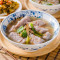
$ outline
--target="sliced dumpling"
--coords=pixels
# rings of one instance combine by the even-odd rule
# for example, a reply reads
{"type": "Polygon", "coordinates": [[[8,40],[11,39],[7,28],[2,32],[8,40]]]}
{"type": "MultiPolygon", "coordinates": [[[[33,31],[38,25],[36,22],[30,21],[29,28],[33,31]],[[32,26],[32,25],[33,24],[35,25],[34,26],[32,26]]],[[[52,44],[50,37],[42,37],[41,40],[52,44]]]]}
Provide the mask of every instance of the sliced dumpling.
{"type": "Polygon", "coordinates": [[[44,33],[48,31],[48,29],[43,27],[35,26],[34,25],[35,30],[41,33],[44,33]]]}
{"type": "Polygon", "coordinates": [[[42,26],[46,24],[44,21],[40,20],[35,20],[37,21],[33,21],[34,26],[42,26]]]}
{"type": "Polygon", "coordinates": [[[23,39],[23,38],[19,36],[20,35],[15,32],[11,32],[8,36],[9,38],[18,43],[25,43],[25,39],[23,39]]]}
{"type": "Polygon", "coordinates": [[[47,32],[43,35],[43,39],[47,40],[51,39],[51,33],[47,32]]]}
{"type": "Polygon", "coordinates": [[[15,26],[17,28],[21,26],[26,24],[26,23],[31,21],[30,17],[28,16],[26,16],[19,21],[18,22],[15,26]]]}
{"type": "Polygon", "coordinates": [[[41,38],[32,34],[30,34],[31,39],[30,42],[32,44],[39,44],[44,42],[45,41],[41,38]]]}

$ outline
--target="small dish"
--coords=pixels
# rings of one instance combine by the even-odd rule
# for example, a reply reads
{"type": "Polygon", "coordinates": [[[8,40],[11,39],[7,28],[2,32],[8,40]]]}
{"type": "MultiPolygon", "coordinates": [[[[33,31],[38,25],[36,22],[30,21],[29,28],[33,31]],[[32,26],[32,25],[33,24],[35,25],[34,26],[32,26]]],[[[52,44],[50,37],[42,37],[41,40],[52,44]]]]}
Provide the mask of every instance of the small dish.
{"type": "MultiPolygon", "coordinates": [[[[19,4],[19,8],[15,12],[18,12],[18,11],[22,10],[22,5],[21,2],[19,0],[12,0],[18,3],[19,4]]],[[[6,18],[7,16],[4,16],[0,14],[0,19],[3,19],[6,18]]],[[[14,12],[13,12],[14,13],[14,12]]]]}

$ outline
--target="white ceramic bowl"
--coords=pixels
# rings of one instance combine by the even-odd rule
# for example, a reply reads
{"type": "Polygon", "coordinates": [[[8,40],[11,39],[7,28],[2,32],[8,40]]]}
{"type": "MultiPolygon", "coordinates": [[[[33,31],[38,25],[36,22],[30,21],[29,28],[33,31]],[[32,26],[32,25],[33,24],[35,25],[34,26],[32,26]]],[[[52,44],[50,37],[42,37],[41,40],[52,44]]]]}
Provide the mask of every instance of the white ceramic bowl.
{"type": "Polygon", "coordinates": [[[33,5],[34,6],[42,11],[47,12],[51,14],[54,14],[60,10],[60,4],[56,5],[45,5],[39,4],[35,2],[34,2],[31,0],[29,0],[33,5]]]}
{"type": "MultiPolygon", "coordinates": [[[[22,5],[20,1],[18,0],[12,0],[18,3],[19,5],[19,7],[15,12],[21,11],[22,9],[22,5]]],[[[0,14],[0,19],[3,19],[7,17],[8,16],[2,16],[4,15],[0,14]]],[[[13,13],[14,13],[14,12],[13,11],[13,13]]]]}
{"type": "Polygon", "coordinates": [[[26,51],[27,52],[33,52],[38,50],[39,49],[40,49],[44,47],[54,40],[57,36],[59,32],[59,23],[58,22],[54,17],[47,13],[41,11],[27,10],[22,10],[22,11],[10,14],[9,16],[4,19],[1,25],[1,32],[4,37],[11,43],[16,46],[26,51]],[[7,38],[9,37],[6,36],[6,32],[5,32],[8,24],[15,19],[19,18],[17,17],[22,17],[23,15],[23,17],[27,15],[28,16],[32,16],[30,17],[34,16],[32,17],[42,18],[49,22],[52,26],[54,29],[54,34],[51,40],[48,41],[44,43],[33,45],[29,45],[17,43],[7,38]]]}

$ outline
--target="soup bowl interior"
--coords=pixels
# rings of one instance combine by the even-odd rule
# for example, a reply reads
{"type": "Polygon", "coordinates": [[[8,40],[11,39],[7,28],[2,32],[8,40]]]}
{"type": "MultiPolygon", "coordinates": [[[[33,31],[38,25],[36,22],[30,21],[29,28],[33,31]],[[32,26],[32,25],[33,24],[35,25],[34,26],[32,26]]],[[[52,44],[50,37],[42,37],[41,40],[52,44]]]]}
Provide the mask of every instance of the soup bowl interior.
{"type": "Polygon", "coordinates": [[[16,46],[26,51],[27,52],[33,52],[39,49],[44,47],[54,40],[57,36],[59,31],[59,23],[58,22],[54,17],[47,13],[40,11],[26,10],[22,10],[22,11],[10,14],[9,16],[4,19],[1,25],[1,32],[4,37],[11,43],[16,46]],[[9,39],[8,38],[6,35],[6,29],[8,24],[12,21],[18,18],[23,17],[25,16],[35,17],[38,18],[43,19],[49,22],[54,29],[54,33],[52,39],[44,43],[34,45],[30,45],[17,43],[9,39]]]}

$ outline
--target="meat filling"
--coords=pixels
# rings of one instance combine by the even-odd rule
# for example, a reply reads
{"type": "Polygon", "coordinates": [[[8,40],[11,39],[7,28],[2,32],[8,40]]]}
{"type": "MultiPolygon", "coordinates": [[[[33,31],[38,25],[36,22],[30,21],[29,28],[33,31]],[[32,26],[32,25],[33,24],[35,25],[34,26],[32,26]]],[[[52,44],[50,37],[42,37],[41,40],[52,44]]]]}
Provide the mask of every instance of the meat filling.
{"type": "Polygon", "coordinates": [[[44,42],[45,41],[41,38],[32,34],[30,34],[31,39],[30,43],[33,44],[39,44],[44,42]]]}
{"type": "Polygon", "coordinates": [[[48,29],[46,28],[41,27],[37,26],[34,26],[35,30],[41,33],[44,33],[48,31],[48,29]]]}
{"type": "Polygon", "coordinates": [[[43,35],[43,39],[47,40],[51,39],[51,33],[47,32],[43,35]]]}
{"type": "Polygon", "coordinates": [[[15,32],[11,32],[8,36],[9,38],[16,42],[21,43],[25,43],[25,39],[23,39],[23,38],[19,36],[20,35],[15,32]]]}
{"type": "Polygon", "coordinates": [[[34,26],[41,26],[45,25],[45,22],[41,20],[35,20],[37,21],[33,21],[34,26]]]}

